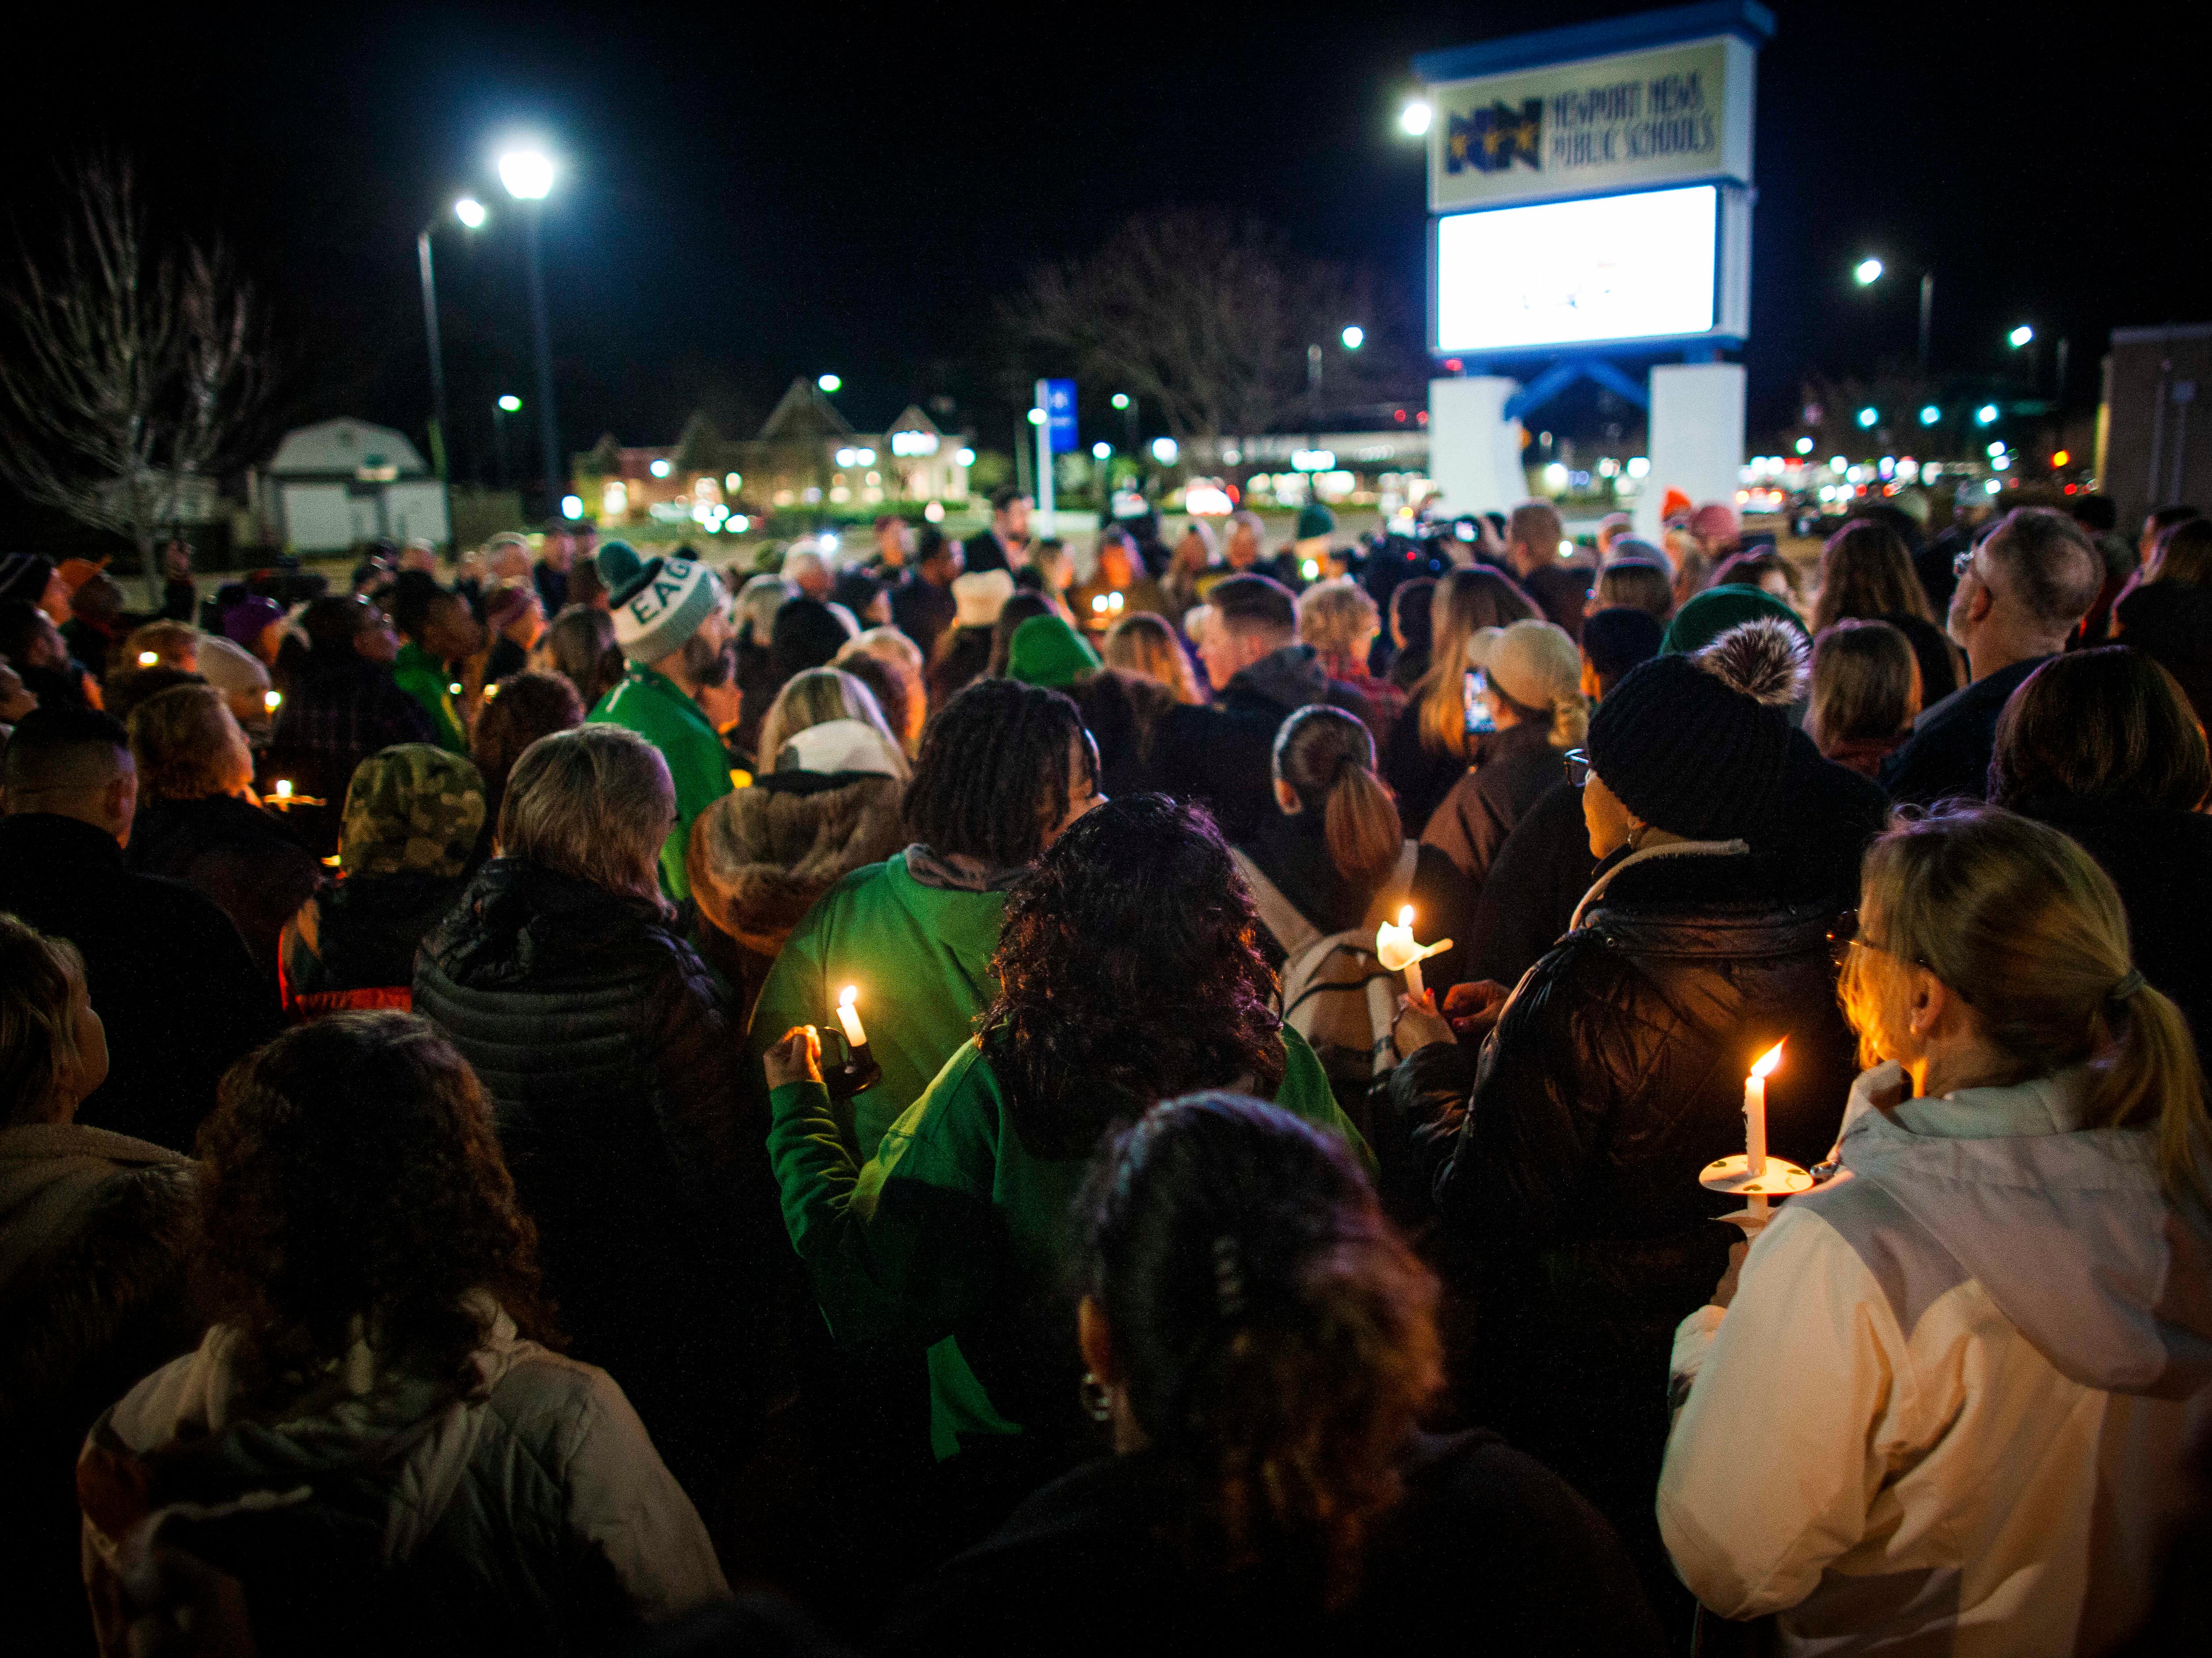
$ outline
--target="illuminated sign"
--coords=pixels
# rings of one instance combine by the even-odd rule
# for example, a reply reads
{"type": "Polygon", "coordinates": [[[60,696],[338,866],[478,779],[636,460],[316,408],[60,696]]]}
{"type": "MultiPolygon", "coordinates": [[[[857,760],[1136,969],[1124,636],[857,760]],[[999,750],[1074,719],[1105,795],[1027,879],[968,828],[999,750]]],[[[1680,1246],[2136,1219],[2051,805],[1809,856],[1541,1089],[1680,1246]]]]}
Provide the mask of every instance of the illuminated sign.
{"type": "Polygon", "coordinates": [[[1656,338],[1741,338],[1747,323],[1748,211],[1739,192],[1707,185],[1448,215],[1433,221],[1431,349],[1437,352],[1486,353],[1656,338]]]}
{"type": "Polygon", "coordinates": [[[1428,132],[1431,211],[1598,194],[1698,180],[1751,181],[1753,48],[1745,39],[1726,35],[1435,84],[1429,94],[1437,115],[1428,132]]]}

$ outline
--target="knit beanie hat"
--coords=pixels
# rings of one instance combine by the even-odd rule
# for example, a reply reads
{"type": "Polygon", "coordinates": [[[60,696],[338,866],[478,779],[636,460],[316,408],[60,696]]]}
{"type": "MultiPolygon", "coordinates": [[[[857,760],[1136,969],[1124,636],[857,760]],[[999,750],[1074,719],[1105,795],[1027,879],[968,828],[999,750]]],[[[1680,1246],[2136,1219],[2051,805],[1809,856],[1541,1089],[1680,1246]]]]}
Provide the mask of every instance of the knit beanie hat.
{"type": "Polygon", "coordinates": [[[1321,502],[1311,502],[1300,511],[1296,524],[1294,540],[1302,541],[1331,536],[1336,529],[1336,521],[1331,510],[1321,502]]]}
{"type": "Polygon", "coordinates": [[[347,875],[371,877],[407,873],[452,878],[461,873],[474,853],[487,811],[485,787],[477,768],[468,759],[426,743],[389,746],[362,761],[355,771],[346,793],[340,839],[342,866],[347,875]]]}
{"type": "Polygon", "coordinates": [[[1729,584],[1707,589],[1686,603],[1668,624],[1661,649],[1662,654],[1694,653],[1727,632],[1750,621],[1770,618],[1786,623],[1802,637],[1806,635],[1803,623],[1785,603],[1760,588],[1742,584],[1729,584]]]}
{"type": "Polygon", "coordinates": [[[648,664],[676,653],[724,603],[721,581],[708,566],[681,557],[641,559],[635,549],[623,540],[602,543],[592,562],[599,579],[607,589],[617,647],[628,660],[648,664]]]}
{"type": "Polygon", "coordinates": [[[1625,535],[1614,537],[1607,562],[1608,566],[1626,561],[1641,561],[1651,563],[1666,571],[1671,578],[1676,571],[1673,557],[1658,544],[1638,536],[1625,535]]]}
{"type": "Polygon", "coordinates": [[[1549,712],[1563,701],[1580,696],[1580,657],[1573,639],[1557,625],[1543,620],[1522,619],[1503,629],[1487,652],[1484,670],[1492,685],[1521,707],[1549,712]]]}
{"type": "Polygon", "coordinates": [[[254,649],[269,624],[283,620],[285,613],[283,607],[270,598],[252,595],[230,606],[222,616],[222,630],[226,638],[250,650],[254,649]]]}
{"type": "Polygon", "coordinates": [[[1613,680],[1659,654],[1665,633],[1660,622],[1647,611],[1637,607],[1616,606],[1601,609],[1584,619],[1580,647],[1601,677],[1613,680]]]}
{"type": "Polygon", "coordinates": [[[802,596],[788,599],[777,610],[770,640],[772,672],[781,683],[805,671],[830,665],[853,635],[830,604],[802,596]]]}
{"type": "Polygon", "coordinates": [[[1053,690],[1062,690],[1102,665],[1097,653],[1077,632],[1058,616],[1038,616],[1023,622],[1015,630],[1010,644],[1007,674],[1014,681],[1053,690]]]}
{"type": "Polygon", "coordinates": [[[968,574],[957,577],[951,586],[957,607],[956,625],[963,628],[994,626],[1005,604],[1016,590],[1012,573],[1001,568],[968,574]]]}
{"type": "Polygon", "coordinates": [[[1801,633],[1773,617],[1743,623],[1694,655],[1661,655],[1634,669],[1601,701],[1590,724],[1586,744],[1593,769],[1630,812],[1656,829],[1698,840],[1751,839],[1768,824],[1778,802],[1790,752],[1789,706],[1799,696],[1808,653],[1801,633]]]}

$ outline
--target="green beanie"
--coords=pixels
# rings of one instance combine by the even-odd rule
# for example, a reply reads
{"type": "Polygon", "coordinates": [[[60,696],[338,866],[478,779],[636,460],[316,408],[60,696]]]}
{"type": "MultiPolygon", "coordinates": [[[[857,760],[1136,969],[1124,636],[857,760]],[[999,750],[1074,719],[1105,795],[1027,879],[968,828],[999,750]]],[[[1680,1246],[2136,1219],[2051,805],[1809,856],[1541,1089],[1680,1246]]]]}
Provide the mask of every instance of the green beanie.
{"type": "Polygon", "coordinates": [[[1769,616],[1785,621],[1802,636],[1807,633],[1802,621],[1786,604],[1762,589],[1747,585],[1729,584],[1705,590],[1686,603],[1669,623],[1661,647],[1660,655],[1694,653],[1726,632],[1746,623],[1769,616]]]}
{"type": "Polygon", "coordinates": [[[1023,622],[1012,635],[1008,659],[1008,677],[1018,682],[1048,689],[1063,689],[1101,666],[1101,659],[1089,644],[1065,621],[1055,616],[1039,616],[1023,622]]]}
{"type": "Polygon", "coordinates": [[[1296,523],[1294,540],[1301,542],[1332,535],[1336,528],[1336,521],[1331,510],[1322,503],[1312,502],[1301,510],[1296,523]]]}

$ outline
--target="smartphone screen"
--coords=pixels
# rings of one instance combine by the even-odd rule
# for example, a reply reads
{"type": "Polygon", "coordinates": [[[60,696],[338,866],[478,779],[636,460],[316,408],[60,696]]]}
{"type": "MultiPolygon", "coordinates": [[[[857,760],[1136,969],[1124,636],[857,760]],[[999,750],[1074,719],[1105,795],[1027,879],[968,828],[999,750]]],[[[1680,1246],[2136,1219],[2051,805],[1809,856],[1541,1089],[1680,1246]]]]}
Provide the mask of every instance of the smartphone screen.
{"type": "Polygon", "coordinates": [[[1495,731],[1495,723],[1488,705],[1482,699],[1482,693],[1486,688],[1486,678],[1481,671],[1470,669],[1465,674],[1465,689],[1466,730],[1471,733],[1495,731]]]}

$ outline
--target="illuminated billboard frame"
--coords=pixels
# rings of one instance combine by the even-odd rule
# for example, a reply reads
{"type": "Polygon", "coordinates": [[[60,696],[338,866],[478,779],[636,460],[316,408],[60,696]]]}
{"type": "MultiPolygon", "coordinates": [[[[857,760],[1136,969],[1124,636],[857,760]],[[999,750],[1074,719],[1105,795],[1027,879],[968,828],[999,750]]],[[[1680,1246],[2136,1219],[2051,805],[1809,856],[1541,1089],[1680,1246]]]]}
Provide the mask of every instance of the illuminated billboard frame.
{"type": "Polygon", "coordinates": [[[1523,356],[1564,349],[1589,350],[1643,345],[1737,347],[1748,332],[1750,194],[1743,186],[1721,183],[1583,197],[1565,201],[1485,208],[1430,217],[1428,244],[1428,343],[1432,353],[1464,359],[1523,356]],[[1497,331],[1486,340],[1459,325],[1455,337],[1446,337],[1449,317],[1443,288],[1444,247],[1475,234],[1479,220],[1511,234],[1533,235],[1547,230],[1541,215],[1559,216],[1550,231],[1602,217],[1607,207],[1647,200],[1656,208],[1664,198],[1712,197],[1711,292],[1706,323],[1694,327],[1584,334],[1560,331],[1545,337],[1505,337],[1511,331],[1497,331]]]}

